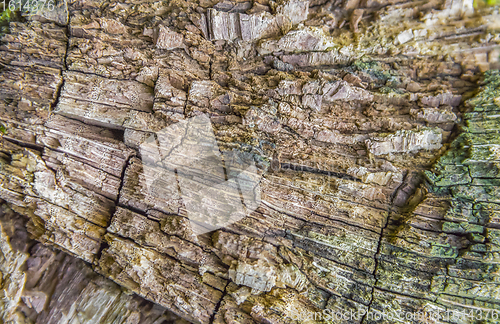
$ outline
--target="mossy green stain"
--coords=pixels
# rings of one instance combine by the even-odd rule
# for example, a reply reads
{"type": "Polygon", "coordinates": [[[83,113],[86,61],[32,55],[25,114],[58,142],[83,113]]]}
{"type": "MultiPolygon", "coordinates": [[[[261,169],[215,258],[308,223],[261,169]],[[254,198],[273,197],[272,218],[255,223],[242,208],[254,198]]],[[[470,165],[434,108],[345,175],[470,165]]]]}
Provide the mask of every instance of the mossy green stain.
{"type": "Polygon", "coordinates": [[[467,104],[472,107],[474,113],[464,114],[466,127],[462,128],[462,134],[453,141],[449,149],[437,162],[431,172],[424,172],[432,187],[445,186],[453,187],[452,192],[455,197],[460,199],[486,201],[490,199],[496,200],[498,191],[491,188],[480,188],[484,185],[489,186],[481,179],[486,178],[496,179],[500,175],[500,170],[496,163],[497,157],[495,146],[491,146],[490,142],[500,143],[500,137],[498,133],[500,129],[500,114],[492,113],[490,108],[499,109],[500,97],[500,71],[489,71],[484,74],[484,84],[474,98],[468,99],[467,104]],[[481,178],[479,182],[474,182],[473,178],[481,178]],[[473,186],[476,183],[479,187],[473,186]]]}
{"type": "Polygon", "coordinates": [[[450,245],[449,244],[445,245],[434,243],[431,242],[431,256],[435,257],[446,258],[456,258],[458,255],[458,250],[457,248],[450,245]]]}
{"type": "Polygon", "coordinates": [[[361,71],[367,73],[374,78],[380,81],[385,83],[389,80],[397,81],[396,74],[393,72],[387,71],[382,68],[378,62],[374,61],[368,61],[356,60],[350,67],[355,71],[361,71]]]}
{"type": "Polygon", "coordinates": [[[450,206],[444,216],[445,220],[442,224],[442,231],[449,234],[462,235],[466,236],[470,244],[466,249],[430,242],[432,248],[431,255],[455,258],[459,256],[477,258],[481,260],[486,260],[485,254],[492,239],[484,226],[500,214],[500,71],[489,71],[484,74],[483,84],[474,97],[466,101],[469,111],[463,115],[465,127],[460,128],[461,133],[450,145],[449,149],[434,165],[433,170],[424,172],[428,182],[427,188],[433,193],[443,197],[450,197],[450,206]]]}
{"type": "Polygon", "coordinates": [[[14,15],[14,14],[11,10],[7,9],[4,11],[2,11],[2,13],[0,17],[0,37],[9,32],[9,24],[12,19],[14,15]]]}
{"type": "Polygon", "coordinates": [[[4,11],[2,6],[0,9],[1,14],[0,17],[0,38],[4,35],[9,33],[10,32],[9,27],[10,22],[19,21],[23,21],[20,11],[11,11],[11,10],[7,8],[4,11]]]}
{"type": "Polygon", "coordinates": [[[500,5],[500,0],[474,0],[473,3],[473,7],[477,9],[478,8],[491,7],[500,5]]]}

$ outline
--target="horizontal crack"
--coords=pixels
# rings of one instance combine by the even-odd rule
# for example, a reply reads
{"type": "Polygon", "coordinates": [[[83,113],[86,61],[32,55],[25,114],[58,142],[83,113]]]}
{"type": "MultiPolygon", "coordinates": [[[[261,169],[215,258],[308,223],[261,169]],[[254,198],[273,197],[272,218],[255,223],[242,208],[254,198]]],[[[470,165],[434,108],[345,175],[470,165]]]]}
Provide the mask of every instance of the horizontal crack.
{"type": "Polygon", "coordinates": [[[324,175],[330,176],[342,179],[359,182],[363,182],[360,179],[344,173],[323,170],[303,165],[300,165],[288,163],[280,163],[280,167],[283,169],[293,170],[294,171],[301,172],[305,172],[324,175]]]}

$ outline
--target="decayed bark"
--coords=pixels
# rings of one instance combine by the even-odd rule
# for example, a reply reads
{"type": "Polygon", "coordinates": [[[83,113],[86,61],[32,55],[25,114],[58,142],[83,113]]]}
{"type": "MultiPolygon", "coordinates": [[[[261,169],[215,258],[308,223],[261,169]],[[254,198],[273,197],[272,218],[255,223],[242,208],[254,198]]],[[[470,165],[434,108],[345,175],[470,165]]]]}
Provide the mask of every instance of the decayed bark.
{"type": "Polygon", "coordinates": [[[13,213],[6,205],[2,205],[0,220],[0,249],[2,253],[0,271],[2,275],[2,287],[1,318],[4,323],[66,323],[70,322],[101,323],[182,323],[185,322],[158,305],[146,301],[123,290],[119,286],[95,273],[90,266],[78,259],[29,240],[24,218],[13,213]]]}
{"type": "MultiPolygon", "coordinates": [[[[477,318],[444,316],[436,322],[480,322],[479,314],[494,324],[500,306],[499,265],[498,122],[500,75],[487,70],[499,68],[498,7],[473,8],[470,1],[266,1],[166,1],[105,3],[82,0],[58,5],[55,13],[32,15],[24,22],[12,22],[0,48],[2,54],[0,120],[4,129],[0,144],[0,196],[16,213],[29,217],[28,230],[33,239],[84,260],[105,277],[189,321],[199,323],[289,323],[294,314],[353,311],[356,317],[308,320],[314,322],[353,323],[420,323],[420,318],[393,319],[372,317],[374,311],[395,312],[467,311],[477,318]],[[172,147],[195,140],[183,122],[207,113],[222,156],[236,149],[248,153],[259,170],[260,206],[242,219],[198,236],[187,219],[187,199],[179,191],[179,174],[154,182],[161,169],[154,134],[170,126],[180,136],[172,147]]],[[[221,179],[216,170],[188,165],[200,189],[205,179],[221,179]]],[[[25,301],[27,318],[41,310],[31,301],[25,301]]],[[[220,190],[212,198],[216,204],[231,193],[220,190]]],[[[65,306],[47,304],[43,317],[65,306]]],[[[171,163],[180,169],[186,161],[181,153],[171,163]]],[[[119,305],[133,305],[133,298],[123,297],[119,305]]],[[[93,291],[75,291],[77,296],[100,294],[93,291]]],[[[103,294],[113,294],[117,287],[99,290],[103,294]]]]}

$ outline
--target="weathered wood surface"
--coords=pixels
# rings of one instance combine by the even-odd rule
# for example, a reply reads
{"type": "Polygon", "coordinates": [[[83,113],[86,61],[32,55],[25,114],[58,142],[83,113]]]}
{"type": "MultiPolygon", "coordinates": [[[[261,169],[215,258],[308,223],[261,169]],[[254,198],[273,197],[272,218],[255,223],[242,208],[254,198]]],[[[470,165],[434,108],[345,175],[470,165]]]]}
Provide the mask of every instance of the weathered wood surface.
{"type": "MultiPolygon", "coordinates": [[[[499,7],[472,8],[470,1],[258,1],[130,1],[109,3],[81,0],[58,6],[56,15],[32,15],[24,22],[13,22],[1,41],[0,146],[0,196],[16,213],[29,217],[28,229],[34,239],[89,262],[94,270],[122,286],[194,323],[289,323],[294,314],[353,312],[355,317],[330,319],[334,323],[422,323],[399,312],[465,311],[477,318],[444,316],[435,323],[480,323],[479,314],[493,324],[500,308],[499,144],[500,74],[486,71],[500,68],[499,7]],[[184,181],[201,190],[228,175],[202,164],[192,165],[179,146],[196,144],[196,135],[189,132],[187,121],[203,114],[209,116],[218,148],[213,156],[224,159],[235,149],[248,153],[258,170],[260,203],[248,216],[199,236],[187,217],[194,198],[176,188],[184,181]],[[189,167],[189,182],[183,173],[164,173],[159,163],[167,151],[177,157],[166,166],[189,167]],[[374,311],[403,314],[401,320],[373,317],[374,311]],[[174,134],[158,149],[166,126],[174,134]]],[[[215,202],[231,196],[230,185],[210,195],[215,202]]],[[[207,153],[213,143],[206,142],[195,155],[207,153]]],[[[319,318],[299,322],[329,322],[319,318]]]]}
{"type": "Polygon", "coordinates": [[[17,215],[3,203],[0,210],[0,242],[1,260],[0,267],[2,291],[1,308],[0,314],[4,323],[17,323],[21,324],[36,323],[42,324],[65,323],[121,323],[125,324],[166,323],[184,323],[186,322],[165,309],[128,292],[109,280],[95,273],[89,265],[78,259],[29,239],[24,217],[17,215]]]}

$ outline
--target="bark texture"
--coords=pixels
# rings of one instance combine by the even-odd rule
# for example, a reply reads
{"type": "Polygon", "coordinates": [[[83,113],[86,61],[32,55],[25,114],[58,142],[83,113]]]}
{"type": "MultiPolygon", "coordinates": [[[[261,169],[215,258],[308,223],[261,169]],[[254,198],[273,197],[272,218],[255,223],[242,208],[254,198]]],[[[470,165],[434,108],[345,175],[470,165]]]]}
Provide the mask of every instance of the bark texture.
{"type": "Polygon", "coordinates": [[[3,205],[0,217],[0,249],[2,253],[0,266],[2,291],[2,299],[0,303],[0,315],[3,323],[37,323],[41,324],[70,323],[145,323],[149,324],[166,323],[181,324],[185,322],[161,306],[148,302],[115,284],[110,280],[96,274],[89,265],[76,258],[33,241],[29,239],[24,218],[3,205]]]}
{"type": "MultiPolygon", "coordinates": [[[[68,323],[51,315],[61,309],[68,315],[74,307],[94,307],[84,299],[89,296],[115,300],[112,312],[156,320],[155,307],[123,294],[114,284],[101,285],[89,268],[129,290],[193,323],[292,323],[293,315],[353,311],[355,318],[298,318],[299,323],[423,323],[421,318],[374,318],[373,313],[466,311],[474,317],[428,319],[437,323],[497,323],[500,309],[500,136],[500,80],[499,67],[500,19],[498,6],[473,7],[471,0],[429,1],[284,0],[226,1],[139,1],[105,2],[81,0],[57,3],[54,11],[25,14],[23,21],[12,22],[1,40],[0,147],[0,196],[15,213],[9,212],[10,222],[17,222],[14,215],[28,219],[26,227],[32,238],[44,244],[32,249],[31,258],[50,254],[59,261],[51,266],[55,272],[77,266],[91,289],[43,290],[29,295],[32,284],[25,284],[23,295],[14,306],[4,306],[4,315],[19,306],[25,318],[42,323],[68,323]],[[242,151],[255,164],[259,187],[259,205],[242,217],[235,214],[200,236],[187,217],[194,202],[182,188],[187,183],[197,190],[205,190],[214,207],[232,195],[228,187],[207,188],[207,181],[223,181],[229,174],[200,163],[193,165],[178,147],[192,144],[201,156],[209,143],[200,145],[186,123],[196,116],[209,116],[216,143],[227,169],[231,152],[242,151]],[[172,153],[171,166],[177,170],[188,168],[190,173],[163,176],[161,162],[165,153],[172,153]],[[168,127],[174,135],[160,148],[162,130],[168,127]],[[72,306],[53,300],[72,295],[72,306]],[[45,246],[69,253],[54,252],[45,246]]],[[[3,263],[8,272],[21,276],[27,272],[11,266],[28,258],[23,249],[3,263]]],[[[105,323],[139,323],[111,319],[104,308],[81,321],[105,323]]],[[[240,182],[241,201],[246,198],[240,182]]]]}

